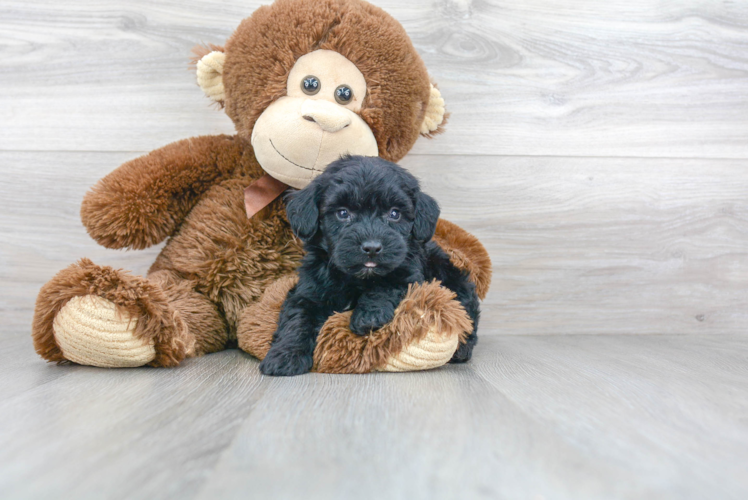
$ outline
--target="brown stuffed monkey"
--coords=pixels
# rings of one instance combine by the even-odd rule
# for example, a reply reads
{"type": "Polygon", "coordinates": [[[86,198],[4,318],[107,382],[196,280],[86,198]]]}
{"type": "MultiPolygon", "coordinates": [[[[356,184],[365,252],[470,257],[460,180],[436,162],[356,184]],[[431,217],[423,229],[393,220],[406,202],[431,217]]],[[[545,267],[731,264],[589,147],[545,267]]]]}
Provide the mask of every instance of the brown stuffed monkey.
{"type": "MultiPolygon", "coordinates": [[[[301,189],[341,154],[377,155],[394,162],[404,157],[419,136],[439,133],[444,122],[444,103],[401,25],[382,10],[361,0],[277,0],[243,21],[224,46],[202,52],[197,63],[198,84],[211,99],[221,104],[236,126],[236,136],[203,136],[181,140],[122,165],[96,184],[84,199],[80,215],[90,235],[104,247],[142,249],[169,239],[145,278],[83,260],[64,269],[42,288],[37,300],[32,330],[35,349],[45,359],[105,367],[176,366],[184,359],[236,346],[261,359],[269,348],[282,301],[293,284],[302,251],[287,222],[281,193],[290,186],[301,189]]],[[[350,312],[333,315],[320,332],[314,358],[314,371],[347,373],[415,370],[436,367],[448,362],[471,325],[453,293],[434,282],[412,286],[391,323],[365,337],[348,331],[350,312]]],[[[454,263],[469,272],[481,299],[487,291],[491,273],[489,256],[478,240],[451,223],[440,220],[434,239],[449,253],[454,263]]]]}

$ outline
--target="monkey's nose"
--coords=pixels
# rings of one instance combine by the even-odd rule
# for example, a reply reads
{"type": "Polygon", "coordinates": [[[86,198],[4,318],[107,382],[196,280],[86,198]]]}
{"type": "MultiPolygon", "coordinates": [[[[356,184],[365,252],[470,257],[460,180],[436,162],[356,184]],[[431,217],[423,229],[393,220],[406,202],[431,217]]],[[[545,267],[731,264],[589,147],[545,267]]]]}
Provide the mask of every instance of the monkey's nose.
{"type": "Polygon", "coordinates": [[[370,257],[374,257],[382,251],[382,245],[380,241],[370,240],[364,242],[361,246],[362,251],[370,257]]]}
{"type": "Polygon", "coordinates": [[[304,119],[315,123],[327,132],[334,133],[350,125],[351,121],[351,112],[334,103],[324,100],[306,99],[301,107],[301,114],[304,119]]]}

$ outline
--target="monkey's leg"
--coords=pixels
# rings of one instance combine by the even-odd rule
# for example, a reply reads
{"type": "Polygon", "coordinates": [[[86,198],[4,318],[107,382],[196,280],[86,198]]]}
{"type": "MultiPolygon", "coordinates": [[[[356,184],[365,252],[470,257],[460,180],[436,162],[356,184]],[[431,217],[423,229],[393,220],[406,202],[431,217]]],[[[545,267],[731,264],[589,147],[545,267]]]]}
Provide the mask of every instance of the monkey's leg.
{"type": "Polygon", "coordinates": [[[216,305],[204,295],[194,290],[194,286],[191,281],[182,279],[170,271],[163,270],[148,274],[148,280],[159,285],[168,297],[170,306],[185,324],[187,336],[194,342],[194,352],[188,352],[187,356],[199,356],[225,349],[229,334],[226,321],[216,305]]]}
{"type": "Polygon", "coordinates": [[[220,314],[213,304],[165,272],[155,273],[149,278],[138,277],[106,266],[98,266],[86,258],[59,273],[42,288],[37,299],[32,331],[35,348],[42,357],[50,361],[71,361],[81,364],[104,367],[161,366],[176,366],[186,357],[216,349],[216,345],[225,343],[226,331],[220,314]]]}

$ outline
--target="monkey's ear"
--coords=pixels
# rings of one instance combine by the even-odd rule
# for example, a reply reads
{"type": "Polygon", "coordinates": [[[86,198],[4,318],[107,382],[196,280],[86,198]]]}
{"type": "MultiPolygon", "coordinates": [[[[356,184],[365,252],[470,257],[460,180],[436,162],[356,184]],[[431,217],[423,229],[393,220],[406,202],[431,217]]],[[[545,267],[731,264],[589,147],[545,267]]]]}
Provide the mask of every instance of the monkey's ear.
{"type": "Polygon", "coordinates": [[[425,242],[430,240],[434,234],[440,213],[440,209],[436,201],[430,196],[419,191],[416,196],[415,213],[415,217],[412,230],[413,236],[416,240],[425,242]]]}
{"type": "Polygon", "coordinates": [[[200,57],[197,62],[196,67],[198,84],[208,97],[214,101],[223,104],[224,98],[224,87],[222,77],[225,59],[225,53],[221,50],[214,50],[200,57]]]}
{"type": "Polygon", "coordinates": [[[317,205],[318,200],[316,184],[310,184],[304,189],[289,194],[286,198],[286,207],[287,217],[293,231],[302,241],[308,241],[315,235],[318,229],[319,210],[317,205]]]}
{"type": "Polygon", "coordinates": [[[445,102],[441,95],[439,90],[432,83],[431,87],[429,100],[423,122],[420,129],[421,134],[429,138],[436,134],[441,133],[446,122],[447,114],[446,116],[445,102]]]}

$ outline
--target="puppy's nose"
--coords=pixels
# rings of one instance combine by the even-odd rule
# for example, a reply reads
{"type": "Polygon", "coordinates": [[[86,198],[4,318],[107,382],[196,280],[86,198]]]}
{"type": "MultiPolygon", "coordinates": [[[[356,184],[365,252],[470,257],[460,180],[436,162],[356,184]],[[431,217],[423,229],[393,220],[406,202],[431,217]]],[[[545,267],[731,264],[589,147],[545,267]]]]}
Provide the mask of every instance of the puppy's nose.
{"type": "Polygon", "coordinates": [[[380,253],[382,249],[382,245],[380,241],[371,240],[364,242],[361,246],[362,251],[367,254],[371,257],[373,257],[380,253]]]}

